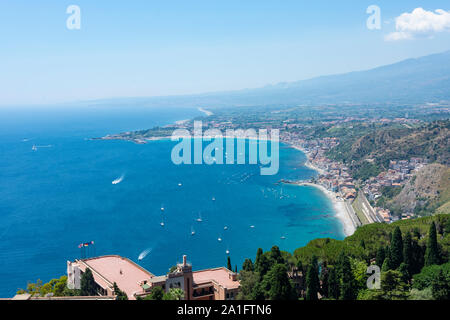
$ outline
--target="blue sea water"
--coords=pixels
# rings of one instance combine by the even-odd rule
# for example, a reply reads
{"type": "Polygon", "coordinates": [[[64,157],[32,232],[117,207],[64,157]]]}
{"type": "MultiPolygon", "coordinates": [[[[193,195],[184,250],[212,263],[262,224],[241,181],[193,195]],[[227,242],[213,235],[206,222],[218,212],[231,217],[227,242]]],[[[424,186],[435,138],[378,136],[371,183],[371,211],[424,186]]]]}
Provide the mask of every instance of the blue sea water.
{"type": "Polygon", "coordinates": [[[320,237],[343,238],[342,224],[334,217],[333,205],[317,188],[275,184],[281,179],[306,179],[317,173],[301,165],[305,160],[304,154],[283,144],[280,149],[280,170],[276,176],[260,176],[258,165],[174,165],[170,158],[171,150],[175,143],[168,140],[156,141],[143,145],[122,141],[93,141],[86,138],[162,125],[200,115],[199,111],[192,109],[158,109],[94,106],[77,108],[0,109],[0,271],[0,297],[12,297],[17,289],[26,287],[27,281],[47,280],[66,274],[66,261],[81,257],[83,253],[78,247],[80,243],[90,241],[96,242],[85,254],[92,255],[118,254],[133,259],[155,275],[163,274],[186,253],[195,270],[226,265],[228,250],[233,265],[241,265],[246,257],[254,258],[258,247],[268,250],[274,245],[291,252],[312,239],[320,237]],[[110,182],[124,175],[123,181],[115,186],[110,182]],[[52,147],[32,150],[33,145],[52,147]],[[140,262],[138,258],[144,252],[149,252],[140,262]],[[195,221],[201,216],[202,222],[195,221]]]}

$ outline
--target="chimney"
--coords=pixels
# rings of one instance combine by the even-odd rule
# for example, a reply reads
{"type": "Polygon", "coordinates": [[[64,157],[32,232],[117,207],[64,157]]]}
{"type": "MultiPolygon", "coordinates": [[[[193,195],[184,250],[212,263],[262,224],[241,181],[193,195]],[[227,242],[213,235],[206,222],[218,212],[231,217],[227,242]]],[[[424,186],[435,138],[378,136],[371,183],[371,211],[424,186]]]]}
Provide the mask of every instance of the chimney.
{"type": "Polygon", "coordinates": [[[187,264],[187,256],[185,255],[183,255],[183,266],[185,267],[187,264]]]}

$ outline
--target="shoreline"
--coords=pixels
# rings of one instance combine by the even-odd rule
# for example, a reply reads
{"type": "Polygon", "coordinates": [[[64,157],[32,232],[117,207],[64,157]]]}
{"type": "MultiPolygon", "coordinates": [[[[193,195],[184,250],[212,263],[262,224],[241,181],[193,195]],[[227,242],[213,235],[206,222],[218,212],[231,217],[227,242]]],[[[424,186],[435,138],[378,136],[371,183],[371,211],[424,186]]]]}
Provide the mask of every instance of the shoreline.
{"type": "MultiPolygon", "coordinates": [[[[329,199],[332,203],[335,211],[335,216],[341,223],[343,227],[343,232],[346,237],[352,235],[356,231],[356,227],[353,222],[348,211],[347,210],[345,200],[341,199],[336,193],[327,189],[323,186],[319,184],[315,183],[305,182],[301,182],[296,185],[303,186],[309,186],[317,188],[323,192],[329,199]]],[[[302,165],[317,172],[320,174],[327,174],[323,169],[317,167],[310,162],[308,156],[308,152],[304,149],[300,147],[291,144],[291,147],[304,153],[307,157],[307,161],[302,165]]]]}
{"type": "Polygon", "coordinates": [[[313,187],[318,189],[332,202],[335,213],[335,217],[342,223],[343,227],[343,232],[346,237],[351,235],[357,230],[348,214],[344,201],[346,200],[338,199],[337,195],[333,192],[328,190],[323,186],[318,184],[310,183],[304,182],[306,183],[299,183],[298,186],[308,186],[313,187]]]}

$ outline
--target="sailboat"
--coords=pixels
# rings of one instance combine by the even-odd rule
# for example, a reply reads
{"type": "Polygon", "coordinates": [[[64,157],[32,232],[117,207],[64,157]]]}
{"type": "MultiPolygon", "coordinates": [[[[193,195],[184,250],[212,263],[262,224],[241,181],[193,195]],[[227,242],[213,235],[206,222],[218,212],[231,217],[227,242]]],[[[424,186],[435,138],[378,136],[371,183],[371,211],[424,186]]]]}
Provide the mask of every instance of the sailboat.
{"type": "Polygon", "coordinates": [[[193,227],[191,227],[191,236],[194,236],[195,235],[195,231],[193,227]]]}
{"type": "Polygon", "coordinates": [[[37,151],[37,146],[35,145],[33,145],[32,148],[33,151],[37,151]]]}

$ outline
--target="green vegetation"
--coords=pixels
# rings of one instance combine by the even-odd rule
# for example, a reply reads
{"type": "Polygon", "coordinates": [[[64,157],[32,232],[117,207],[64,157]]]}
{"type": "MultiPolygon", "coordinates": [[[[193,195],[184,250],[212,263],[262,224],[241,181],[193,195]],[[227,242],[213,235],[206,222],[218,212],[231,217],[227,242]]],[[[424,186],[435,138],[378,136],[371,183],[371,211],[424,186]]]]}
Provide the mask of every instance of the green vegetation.
{"type": "Polygon", "coordinates": [[[85,272],[82,274],[80,282],[80,291],[82,296],[93,296],[97,295],[97,285],[94,279],[92,272],[89,268],[86,268],[85,272]]]}
{"type": "Polygon", "coordinates": [[[450,247],[450,215],[437,215],[413,220],[404,220],[391,224],[371,224],[358,228],[355,234],[343,240],[323,239],[315,239],[305,246],[294,251],[293,255],[287,252],[281,251],[275,246],[268,252],[258,249],[254,264],[247,258],[240,273],[241,291],[238,298],[251,300],[274,299],[302,299],[309,300],[326,299],[349,300],[359,299],[374,300],[439,299],[449,299],[450,273],[449,251],[450,247]],[[368,278],[367,267],[374,262],[381,267],[381,287],[377,289],[368,289],[366,284],[368,278]]]}
{"type": "Polygon", "coordinates": [[[114,281],[113,287],[114,293],[116,296],[116,300],[128,300],[128,297],[126,293],[119,289],[116,283],[114,281]]]}
{"type": "Polygon", "coordinates": [[[62,276],[58,279],[53,279],[48,282],[44,284],[41,280],[37,280],[36,283],[28,283],[27,288],[25,289],[19,289],[16,294],[24,294],[28,293],[36,297],[44,297],[50,295],[57,297],[70,296],[81,296],[80,290],[72,290],[67,288],[67,276],[62,276]]]}

